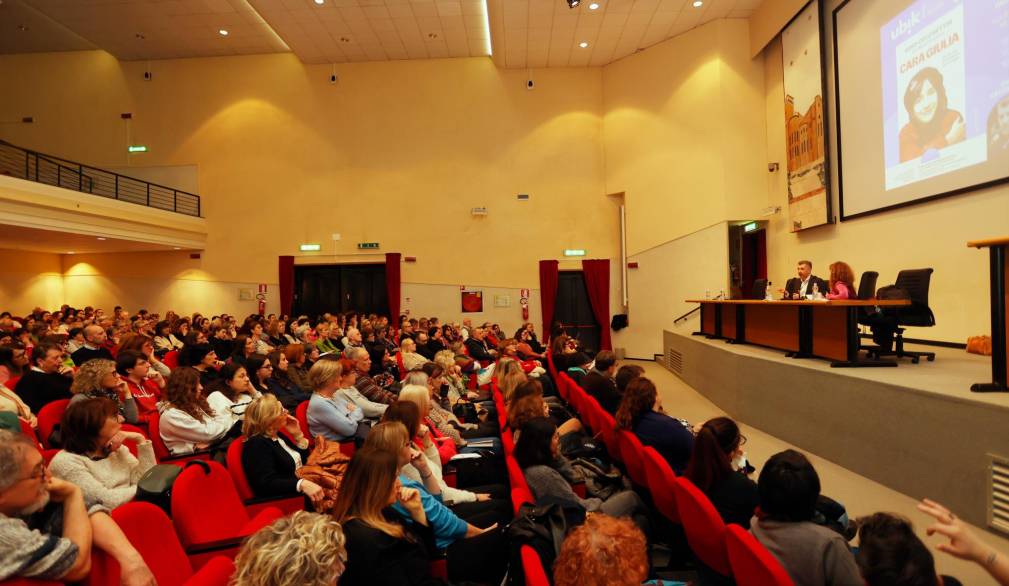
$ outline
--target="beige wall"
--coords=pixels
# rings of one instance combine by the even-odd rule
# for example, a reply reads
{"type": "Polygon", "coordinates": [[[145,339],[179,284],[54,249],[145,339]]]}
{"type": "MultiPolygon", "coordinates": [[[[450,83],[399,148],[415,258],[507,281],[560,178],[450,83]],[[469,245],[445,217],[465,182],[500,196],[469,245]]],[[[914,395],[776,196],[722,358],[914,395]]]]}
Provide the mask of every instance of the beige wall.
{"type": "Polygon", "coordinates": [[[332,247],[331,233],[343,235],[333,253],[352,253],[358,241],[380,241],[383,251],[397,251],[419,259],[403,267],[403,281],[451,285],[466,283],[515,288],[538,285],[537,259],[558,257],[564,248],[586,248],[597,257],[617,257],[616,205],[604,195],[601,137],[601,71],[597,68],[536,71],[536,90],[525,89],[526,71],[499,70],[486,58],[351,64],[338,66],[339,84],[329,84],[330,66],[303,66],[293,54],[159,61],[154,82],[142,81],[143,63],[120,63],[104,52],[90,52],[0,56],[0,79],[13,80],[0,95],[0,120],[33,115],[37,124],[6,126],[3,137],[13,143],[100,166],[197,165],[208,235],[198,279],[178,277],[174,261],[142,272],[127,255],[113,255],[99,265],[116,266],[115,273],[68,275],[68,300],[95,295],[107,298],[129,291],[110,291],[111,281],[156,283],[166,298],[184,292],[183,302],[223,308],[235,306],[228,288],[239,283],[276,283],[277,255],[297,253],[297,244],[316,241],[332,247]],[[122,112],[132,112],[131,141],[149,146],[149,153],[127,157],[122,112]],[[473,219],[470,207],[488,206],[490,215],[473,219]],[[515,200],[518,192],[532,195],[528,203],[515,200]]]}
{"type": "MultiPolygon", "coordinates": [[[[765,149],[764,121],[751,113],[763,108],[761,59],[749,59],[746,20],[717,20],[607,66],[603,69],[604,125],[603,141],[606,160],[606,191],[625,193],[627,205],[628,253],[632,255],[725,220],[746,218],[766,205],[765,173],[760,155],[765,149]]],[[[662,339],[656,340],[660,352],[662,339]]]]}
{"type": "Polygon", "coordinates": [[[36,306],[50,309],[59,307],[63,302],[63,285],[60,255],[13,250],[0,250],[0,267],[4,267],[0,274],[0,311],[8,310],[15,315],[22,316],[31,312],[36,306]]]}
{"type": "Polygon", "coordinates": [[[767,205],[766,165],[762,157],[766,149],[762,58],[750,60],[747,21],[729,19],[712,22],[603,68],[605,176],[607,192],[624,192],[627,209],[628,261],[639,261],[639,268],[628,270],[629,328],[613,334],[613,343],[630,357],[649,358],[662,351],[662,329],[672,327],[672,321],[691,307],[684,300],[728,288],[728,245],[726,221],[750,218],[767,205]]]}
{"type": "MultiPolygon", "coordinates": [[[[1006,235],[1009,230],[1009,185],[991,188],[813,229],[795,234],[788,232],[786,174],[781,170],[769,183],[770,202],[783,208],[783,212],[771,218],[768,237],[768,271],[770,280],[782,282],[793,274],[795,261],[804,257],[813,261],[815,274],[827,278],[827,266],[838,259],[848,262],[858,274],[867,270],[879,271],[879,286],[893,283],[900,269],[934,267],[929,300],[938,322],[933,328],[915,328],[907,335],[917,338],[965,343],[968,336],[990,333],[988,256],[986,252],[965,248],[968,240],[1006,235]]],[[[775,41],[764,50],[767,129],[766,149],[768,161],[780,161],[785,168],[784,100],[780,41],[775,41]]],[[[828,107],[828,143],[831,159],[834,216],[838,215],[835,139],[832,135],[834,108],[828,107]]],[[[828,97],[833,93],[832,59],[828,58],[828,97]]],[[[837,2],[827,2],[828,16],[837,2]]],[[[828,17],[827,39],[830,34],[828,17]]]]}

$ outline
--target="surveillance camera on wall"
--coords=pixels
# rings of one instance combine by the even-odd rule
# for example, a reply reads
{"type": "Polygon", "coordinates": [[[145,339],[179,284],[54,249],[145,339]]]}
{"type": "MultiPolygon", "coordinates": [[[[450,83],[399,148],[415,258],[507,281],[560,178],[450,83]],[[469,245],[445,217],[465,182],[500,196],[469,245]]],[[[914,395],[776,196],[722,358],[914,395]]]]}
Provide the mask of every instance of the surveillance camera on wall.
{"type": "Polygon", "coordinates": [[[768,172],[772,172],[770,173],[777,172],[779,169],[779,164],[776,162],[771,162],[773,163],[768,163],[767,170],[768,168],[768,172]]]}
{"type": "Polygon", "coordinates": [[[526,84],[526,88],[529,90],[533,90],[535,88],[535,84],[533,80],[529,79],[526,84]]]}
{"type": "Polygon", "coordinates": [[[143,78],[146,81],[151,81],[153,77],[153,73],[150,71],[144,71],[143,78]]]}
{"type": "Polygon", "coordinates": [[[331,84],[336,84],[338,80],[338,78],[336,74],[334,72],[329,78],[329,80],[331,84]]]}

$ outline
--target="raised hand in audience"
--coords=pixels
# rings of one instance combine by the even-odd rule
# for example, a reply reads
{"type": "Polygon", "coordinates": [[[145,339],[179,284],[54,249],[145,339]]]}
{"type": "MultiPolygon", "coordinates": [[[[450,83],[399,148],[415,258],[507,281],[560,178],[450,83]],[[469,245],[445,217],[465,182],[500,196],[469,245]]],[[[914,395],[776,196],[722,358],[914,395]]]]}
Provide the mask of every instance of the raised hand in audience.
{"type": "Polygon", "coordinates": [[[1003,586],[1009,586],[1009,563],[1004,555],[998,552],[975,535],[962,520],[944,506],[928,499],[923,499],[918,505],[919,510],[935,518],[937,522],[927,528],[927,534],[931,536],[937,533],[949,538],[950,542],[936,544],[937,549],[958,558],[974,562],[980,565],[1003,586]]]}

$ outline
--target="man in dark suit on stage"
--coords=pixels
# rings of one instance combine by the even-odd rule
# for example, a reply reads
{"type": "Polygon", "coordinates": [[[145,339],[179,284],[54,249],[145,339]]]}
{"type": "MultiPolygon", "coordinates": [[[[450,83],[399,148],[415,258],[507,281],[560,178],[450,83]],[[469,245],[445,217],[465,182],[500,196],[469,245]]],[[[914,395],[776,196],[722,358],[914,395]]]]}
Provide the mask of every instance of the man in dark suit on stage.
{"type": "Polygon", "coordinates": [[[812,274],[812,263],[808,260],[800,260],[797,265],[797,277],[788,280],[785,288],[783,292],[785,299],[805,299],[807,295],[813,294],[814,289],[814,285],[816,285],[820,294],[825,295],[830,291],[825,281],[812,274]]]}

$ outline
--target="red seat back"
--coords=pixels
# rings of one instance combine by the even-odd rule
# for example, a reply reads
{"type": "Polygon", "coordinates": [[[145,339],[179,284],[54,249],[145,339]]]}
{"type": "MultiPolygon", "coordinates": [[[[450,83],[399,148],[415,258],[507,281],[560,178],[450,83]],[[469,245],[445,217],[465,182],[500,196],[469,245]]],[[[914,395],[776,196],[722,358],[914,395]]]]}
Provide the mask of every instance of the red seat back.
{"type": "Polygon", "coordinates": [[[226,455],[227,469],[230,474],[238,495],[243,501],[247,501],[251,499],[255,496],[248,482],[242,463],[242,454],[246,437],[243,436],[236,439],[230,444],[226,455]]]}
{"type": "Polygon", "coordinates": [[[400,376],[400,380],[405,379],[407,372],[404,363],[401,350],[400,352],[395,353],[398,370],[400,376]]]}
{"type": "Polygon", "coordinates": [[[550,582],[541,560],[536,551],[531,546],[523,545],[520,551],[524,576],[526,586],[549,586],[550,582]]]}
{"type": "Polygon", "coordinates": [[[504,429],[501,434],[501,439],[504,452],[506,457],[511,457],[514,451],[515,444],[513,431],[509,429],[504,429]]]}
{"type": "Polygon", "coordinates": [[[794,586],[793,581],[775,556],[766,549],[755,537],[742,527],[731,523],[727,528],[726,543],[728,555],[731,567],[737,586],[794,586]]]}
{"type": "Polygon", "coordinates": [[[216,556],[210,560],[195,573],[187,583],[187,586],[228,586],[231,578],[235,571],[234,560],[221,556],[216,556]]]}
{"type": "MultiPolygon", "coordinates": [[[[184,584],[193,573],[191,565],[177,537],[171,522],[166,514],[158,507],[150,503],[142,502],[130,502],[113,510],[111,515],[125,535],[147,564],[160,586],[171,586],[184,584]]],[[[97,566],[92,567],[92,584],[115,586],[120,585],[120,575],[118,563],[105,553],[108,563],[103,563],[104,571],[100,580],[94,581],[97,566]]],[[[92,549],[96,552],[102,550],[92,549]]]]}
{"type": "Polygon", "coordinates": [[[302,402],[297,406],[295,415],[303,434],[307,438],[311,438],[313,437],[310,432],[307,417],[307,412],[309,404],[308,400],[302,402]]]}
{"type": "Polygon", "coordinates": [[[69,403],[69,399],[62,399],[47,404],[37,413],[38,430],[38,434],[44,447],[49,448],[54,448],[49,443],[49,437],[56,425],[59,424],[66,409],[69,403]]]}
{"type": "Polygon", "coordinates": [[[242,534],[243,528],[250,520],[229,473],[221,464],[213,461],[202,461],[188,464],[174,482],[171,495],[172,518],[181,542],[185,547],[233,538],[242,534]]]}
{"type": "Polygon", "coordinates": [[[643,448],[643,463],[650,493],[655,507],[660,513],[672,522],[679,524],[680,518],[674,494],[674,486],[677,482],[677,478],[667,461],[653,448],[649,446],[643,448]]]}
{"type": "Polygon", "coordinates": [[[721,517],[708,498],[694,484],[684,477],[677,477],[674,492],[679,513],[689,545],[696,556],[707,566],[720,574],[727,576],[731,574],[725,540],[726,528],[721,517]]]}
{"type": "Polygon", "coordinates": [[[44,449],[39,441],[38,436],[35,430],[30,425],[28,421],[19,418],[19,422],[22,433],[26,436],[33,440],[33,441],[40,452],[44,449]]]}
{"type": "Polygon", "coordinates": [[[17,384],[21,377],[20,375],[18,376],[13,376],[7,379],[7,380],[4,384],[9,390],[14,390],[17,384]]]}
{"type": "Polygon", "coordinates": [[[160,413],[156,410],[149,415],[148,422],[148,428],[150,433],[149,438],[152,443],[156,459],[160,462],[172,456],[163,439],[160,432],[160,413]]]}
{"type": "Polygon", "coordinates": [[[179,354],[178,350],[171,350],[164,355],[161,361],[167,367],[172,370],[173,370],[179,366],[179,354]]]}
{"type": "Polygon", "coordinates": [[[597,431],[602,442],[604,443],[611,458],[616,461],[620,460],[619,446],[617,436],[616,423],[614,417],[600,407],[600,411],[598,414],[599,428],[597,431]]]}
{"type": "Polygon", "coordinates": [[[643,455],[644,447],[637,436],[632,432],[625,430],[618,430],[616,438],[622,461],[633,483],[643,487],[647,486],[647,477],[644,470],[643,459],[643,455]]]}

